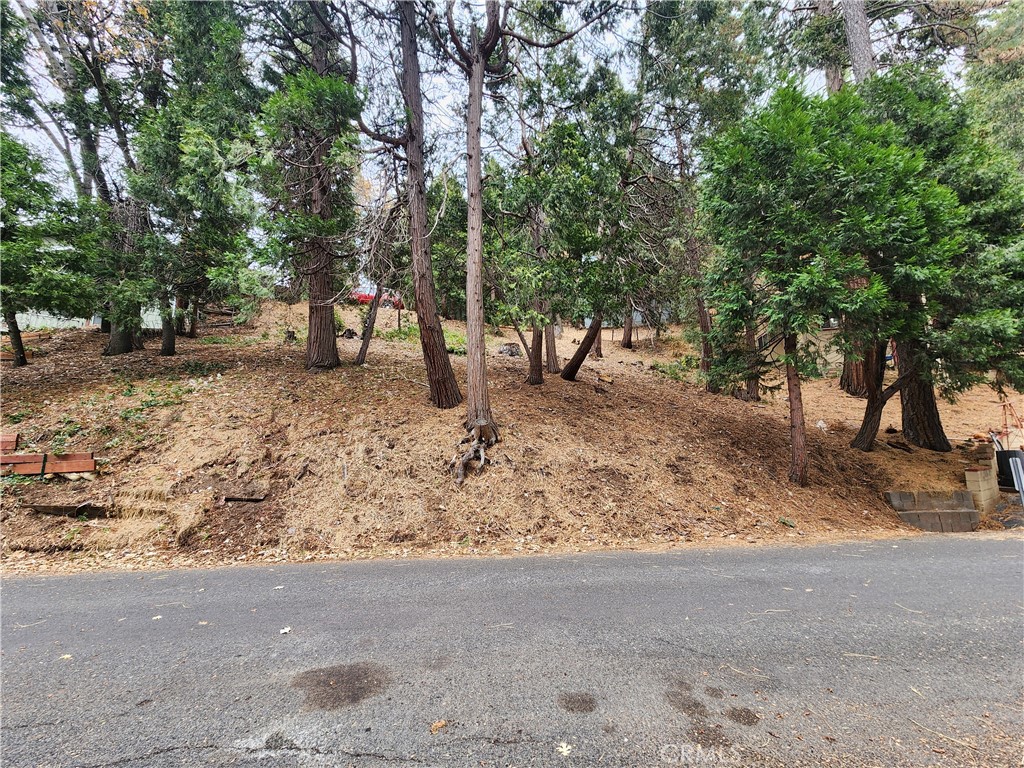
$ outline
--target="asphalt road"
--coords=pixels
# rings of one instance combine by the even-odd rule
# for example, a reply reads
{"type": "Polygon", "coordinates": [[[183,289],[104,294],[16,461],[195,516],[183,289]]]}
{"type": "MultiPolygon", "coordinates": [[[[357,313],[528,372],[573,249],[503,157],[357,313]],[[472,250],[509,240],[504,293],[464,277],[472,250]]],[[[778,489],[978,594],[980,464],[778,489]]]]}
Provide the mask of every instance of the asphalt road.
{"type": "Polygon", "coordinates": [[[859,544],[453,561],[402,561],[5,579],[2,588],[2,765],[14,766],[797,766],[1020,765],[1022,734],[1024,547],[1020,538],[939,535],[859,544]]]}

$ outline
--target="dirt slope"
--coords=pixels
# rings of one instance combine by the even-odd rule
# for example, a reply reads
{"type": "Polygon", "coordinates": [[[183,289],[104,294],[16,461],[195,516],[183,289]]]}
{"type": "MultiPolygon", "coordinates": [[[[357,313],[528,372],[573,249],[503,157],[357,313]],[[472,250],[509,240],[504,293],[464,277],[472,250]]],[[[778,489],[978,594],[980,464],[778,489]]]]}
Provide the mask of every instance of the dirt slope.
{"type": "MultiPolygon", "coordinates": [[[[42,355],[29,368],[3,371],[4,431],[19,431],[30,449],[92,451],[106,460],[95,480],[5,481],[1,543],[5,569],[124,567],[328,557],[436,555],[683,545],[692,541],[758,542],[906,532],[879,495],[885,488],[962,488],[962,454],[905,453],[885,447],[869,455],[848,449],[853,408],[828,380],[808,385],[807,401],[812,459],[809,488],[799,489],[787,482],[788,428],[784,401],[748,404],[665,378],[649,365],[685,351],[679,342],[622,350],[605,331],[605,360],[586,363],[576,384],[549,376],[539,388],[525,385],[526,360],[496,355],[499,344],[517,340],[513,331],[489,338],[492,402],[503,433],[485,472],[457,488],[445,470],[462,435],[463,410],[437,411],[428,402],[417,342],[373,340],[367,366],[314,375],[302,370],[302,346],[282,343],[286,329],[302,330],[305,308],[271,304],[251,329],[210,329],[198,340],[180,339],[178,357],[156,358],[157,341],[132,356],[101,358],[103,338],[94,331],[62,331],[40,346],[42,355]],[[38,514],[31,505],[88,502],[106,507],[111,517],[84,519],[38,514]],[[232,497],[260,498],[264,501],[224,501],[232,497]]],[[[943,406],[952,437],[996,423],[1000,411],[990,392],[978,392],[955,407],[943,406]]],[[[566,358],[583,334],[568,328],[559,344],[566,358]]],[[[342,358],[351,361],[360,341],[338,339],[342,358]]],[[[397,327],[397,314],[384,311],[383,328],[397,327]]],[[[349,328],[359,323],[354,309],[342,313],[349,328]]],[[[456,373],[464,379],[464,358],[453,357],[456,373]]],[[[895,410],[882,421],[899,424],[895,410]]]]}

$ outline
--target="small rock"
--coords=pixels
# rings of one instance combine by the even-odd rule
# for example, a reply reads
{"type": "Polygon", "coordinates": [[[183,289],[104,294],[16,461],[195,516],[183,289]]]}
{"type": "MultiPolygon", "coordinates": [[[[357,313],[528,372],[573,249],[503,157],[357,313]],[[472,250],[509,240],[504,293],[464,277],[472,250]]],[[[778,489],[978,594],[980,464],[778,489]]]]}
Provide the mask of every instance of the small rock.
{"type": "Polygon", "coordinates": [[[517,343],[509,342],[501,345],[498,350],[498,354],[501,355],[511,357],[520,357],[523,355],[521,346],[517,343]]]}

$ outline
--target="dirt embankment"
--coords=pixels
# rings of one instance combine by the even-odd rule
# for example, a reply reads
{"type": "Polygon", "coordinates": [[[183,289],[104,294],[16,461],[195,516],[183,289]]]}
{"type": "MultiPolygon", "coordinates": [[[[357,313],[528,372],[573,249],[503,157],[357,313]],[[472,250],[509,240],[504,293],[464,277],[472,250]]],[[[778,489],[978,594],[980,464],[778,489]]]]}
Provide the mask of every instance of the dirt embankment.
{"type": "MultiPolygon", "coordinates": [[[[848,449],[861,401],[841,395],[833,381],[811,382],[806,391],[811,456],[810,488],[796,488],[787,481],[788,431],[785,402],[746,403],[667,378],[649,367],[685,351],[677,340],[652,345],[644,333],[635,350],[622,350],[605,330],[605,360],[587,362],[577,383],[550,376],[538,387],[525,385],[526,360],[496,355],[499,344],[518,340],[513,331],[488,338],[493,408],[503,430],[486,471],[458,488],[445,470],[462,434],[463,410],[438,411],[429,405],[417,341],[373,341],[367,365],[315,375],[302,370],[303,346],[283,343],[286,330],[303,331],[305,307],[270,304],[251,329],[209,328],[198,340],[180,339],[177,357],[157,358],[155,348],[116,358],[100,358],[103,339],[96,331],[62,331],[43,344],[33,366],[4,373],[4,431],[19,431],[28,451],[93,451],[103,460],[95,480],[4,480],[2,551],[5,570],[162,566],[345,557],[480,554],[620,547],[664,547],[711,541],[753,543],[910,532],[880,498],[891,487],[962,488],[963,454],[906,453],[884,446],[870,455],[848,449]],[[54,516],[33,511],[33,506],[85,503],[105,508],[109,517],[54,516]]],[[[943,411],[951,437],[963,437],[997,423],[1000,409],[989,391],[979,391],[943,411]]],[[[567,329],[559,343],[561,355],[569,357],[583,332],[567,329]]],[[[354,358],[359,339],[338,339],[343,361],[354,358]]],[[[382,328],[397,329],[397,312],[382,309],[382,328]]],[[[348,327],[358,327],[358,313],[350,308],[340,313],[348,327]]],[[[456,374],[464,380],[464,357],[453,357],[456,374]]],[[[895,408],[882,421],[900,424],[895,408]]],[[[452,322],[445,326],[456,336],[464,331],[452,322]]]]}

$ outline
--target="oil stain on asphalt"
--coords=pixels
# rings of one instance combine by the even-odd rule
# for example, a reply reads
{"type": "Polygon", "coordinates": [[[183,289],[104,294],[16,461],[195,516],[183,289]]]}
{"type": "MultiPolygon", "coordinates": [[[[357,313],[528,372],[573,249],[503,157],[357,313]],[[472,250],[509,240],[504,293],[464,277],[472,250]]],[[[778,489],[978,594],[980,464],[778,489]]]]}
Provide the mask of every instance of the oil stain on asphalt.
{"type": "Polygon", "coordinates": [[[391,680],[390,676],[385,668],[369,662],[360,662],[352,664],[341,665],[309,670],[295,676],[291,684],[306,694],[306,707],[324,710],[334,710],[354,705],[382,692],[387,688],[391,680]]]}

